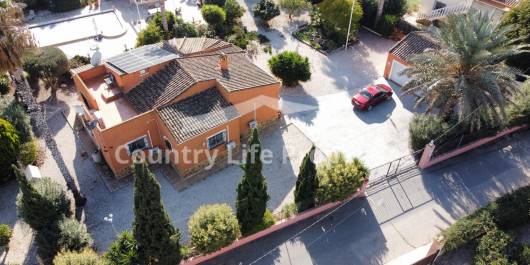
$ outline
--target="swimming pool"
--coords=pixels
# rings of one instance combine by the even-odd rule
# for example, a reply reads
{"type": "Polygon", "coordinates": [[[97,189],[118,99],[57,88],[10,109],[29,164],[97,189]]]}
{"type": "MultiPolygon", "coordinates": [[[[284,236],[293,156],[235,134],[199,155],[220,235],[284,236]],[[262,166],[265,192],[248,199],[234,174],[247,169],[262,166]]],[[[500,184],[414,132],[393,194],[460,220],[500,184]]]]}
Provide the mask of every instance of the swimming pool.
{"type": "Polygon", "coordinates": [[[64,44],[94,37],[101,32],[105,38],[111,38],[123,35],[128,30],[112,8],[111,10],[110,10],[102,11],[97,13],[81,15],[69,18],[56,20],[29,26],[30,31],[33,35],[36,42],[41,47],[64,44]]]}

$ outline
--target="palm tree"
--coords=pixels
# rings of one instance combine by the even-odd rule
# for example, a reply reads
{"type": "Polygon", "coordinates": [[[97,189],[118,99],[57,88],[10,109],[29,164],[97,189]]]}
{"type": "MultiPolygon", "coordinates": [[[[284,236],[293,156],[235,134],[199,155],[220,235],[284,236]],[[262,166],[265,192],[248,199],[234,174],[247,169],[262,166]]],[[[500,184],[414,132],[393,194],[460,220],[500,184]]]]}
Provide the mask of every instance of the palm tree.
{"type": "Polygon", "coordinates": [[[33,40],[30,33],[24,25],[24,17],[21,5],[17,3],[5,2],[0,8],[0,72],[9,72],[12,78],[16,90],[17,96],[27,107],[28,112],[36,130],[44,139],[66,182],[67,186],[72,192],[77,206],[82,206],[86,203],[86,199],[81,193],[77,187],[73,178],[70,174],[58,149],[55,141],[48,127],[45,115],[33,96],[31,89],[25,78],[21,67],[22,63],[22,54],[25,49],[30,48],[34,46],[33,40]]]}
{"type": "Polygon", "coordinates": [[[386,0],[379,0],[378,2],[378,6],[376,16],[374,22],[374,28],[376,28],[379,21],[382,15],[384,7],[385,1],[386,0]]]}
{"type": "Polygon", "coordinates": [[[524,46],[516,46],[511,43],[506,36],[509,29],[501,26],[489,15],[474,11],[470,11],[467,15],[449,16],[446,24],[432,33],[439,41],[441,48],[437,50],[428,51],[416,56],[411,60],[412,66],[403,72],[411,78],[402,88],[405,93],[417,92],[420,96],[417,101],[416,106],[422,103],[427,103],[427,112],[436,112],[446,120],[457,118],[461,122],[470,126],[471,130],[479,129],[484,122],[491,125],[500,123],[504,117],[504,107],[507,99],[518,87],[515,81],[515,70],[505,64],[505,60],[509,57],[523,52],[524,46]]]}
{"type": "Polygon", "coordinates": [[[166,37],[167,36],[169,32],[167,19],[166,14],[165,4],[165,0],[159,0],[161,14],[161,18],[163,29],[165,33],[166,37]]]}

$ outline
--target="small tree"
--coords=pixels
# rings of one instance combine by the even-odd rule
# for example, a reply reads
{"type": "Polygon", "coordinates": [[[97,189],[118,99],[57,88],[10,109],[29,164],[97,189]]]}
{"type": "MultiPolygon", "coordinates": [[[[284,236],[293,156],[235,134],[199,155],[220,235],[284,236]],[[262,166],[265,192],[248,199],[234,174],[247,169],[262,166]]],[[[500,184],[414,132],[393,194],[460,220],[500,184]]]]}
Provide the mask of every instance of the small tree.
{"type": "Polygon", "coordinates": [[[416,114],[410,123],[409,128],[409,132],[410,144],[411,148],[415,151],[423,149],[428,143],[443,135],[443,133],[449,129],[449,125],[440,118],[436,116],[427,114],[416,114]]]}
{"type": "MultiPolygon", "coordinates": [[[[161,13],[156,13],[153,18],[149,23],[154,23],[157,27],[158,28],[161,35],[165,40],[169,39],[173,37],[173,33],[172,30],[170,30],[166,33],[164,30],[163,26],[162,15],[161,13]]],[[[175,15],[172,12],[166,11],[165,14],[166,19],[168,28],[169,29],[173,29],[177,19],[175,15]]]]}
{"type": "Polygon", "coordinates": [[[137,37],[136,46],[137,47],[145,45],[157,43],[163,40],[163,35],[159,28],[153,23],[149,23],[147,27],[139,32],[137,37]]]}
{"type": "Polygon", "coordinates": [[[260,0],[253,8],[253,12],[254,16],[259,18],[266,22],[268,26],[269,21],[280,14],[280,11],[278,7],[274,2],[273,0],[260,0]]]}
{"type": "MultiPolygon", "coordinates": [[[[510,30],[507,35],[511,40],[521,44],[530,44],[530,0],[522,0],[517,6],[513,8],[503,17],[502,24],[510,27],[510,30]]],[[[523,53],[512,57],[508,59],[508,64],[516,67],[522,70],[523,72],[528,73],[530,69],[530,53],[523,53]]]]}
{"type": "Polygon", "coordinates": [[[294,193],[295,201],[298,211],[299,212],[306,210],[315,206],[315,199],[316,193],[318,186],[318,179],[316,173],[316,166],[313,160],[314,160],[315,147],[313,145],[309,152],[305,156],[300,167],[300,172],[299,172],[294,193]]]}
{"type": "Polygon", "coordinates": [[[201,9],[201,13],[205,21],[210,25],[215,28],[219,27],[221,25],[225,22],[226,18],[226,12],[220,7],[216,5],[204,5],[201,9]]]}
{"type": "Polygon", "coordinates": [[[262,174],[261,149],[261,145],[257,129],[253,128],[248,143],[248,151],[245,158],[245,163],[242,167],[244,171],[244,174],[237,188],[237,198],[236,202],[237,218],[243,234],[247,234],[253,231],[257,227],[263,223],[263,219],[266,209],[266,205],[269,198],[266,181],[262,174]]]}
{"type": "Polygon", "coordinates": [[[14,168],[20,188],[16,203],[19,216],[36,231],[42,230],[46,228],[51,228],[55,229],[59,221],[64,217],[70,217],[72,214],[70,207],[70,202],[65,193],[61,185],[48,178],[44,178],[34,183],[28,182],[23,172],[14,166],[14,168]]]}
{"type": "Polygon", "coordinates": [[[58,248],[64,250],[76,251],[80,251],[93,245],[93,240],[90,234],[89,234],[85,225],[72,218],[63,218],[58,225],[59,229],[58,248]]]}
{"type": "Polygon", "coordinates": [[[321,13],[321,18],[325,29],[330,32],[337,32],[341,38],[336,41],[345,41],[348,34],[348,29],[352,5],[354,5],[354,9],[351,21],[350,40],[352,40],[356,38],[359,26],[359,22],[363,15],[362,7],[357,0],[327,0],[317,4],[321,13]]]}
{"type": "Polygon", "coordinates": [[[273,74],[282,80],[283,84],[287,86],[292,86],[296,85],[300,81],[306,81],[310,79],[311,75],[310,68],[310,64],[308,58],[302,56],[295,52],[286,51],[272,57],[268,62],[270,68],[273,74]]]}
{"type": "Polygon", "coordinates": [[[234,24],[237,20],[243,16],[245,9],[239,5],[239,3],[235,0],[227,0],[224,6],[224,9],[226,13],[226,22],[229,24],[234,24]]]}
{"type": "Polygon", "coordinates": [[[105,261],[96,253],[91,249],[87,248],[79,252],[71,251],[65,251],[61,252],[55,257],[53,261],[53,265],[106,265],[105,261]]]}
{"type": "Polygon", "coordinates": [[[190,218],[188,224],[188,228],[190,235],[191,244],[199,251],[203,253],[208,253],[213,252],[235,241],[240,234],[238,222],[230,207],[226,204],[212,204],[199,207],[194,214],[190,218]]]}
{"type": "Polygon", "coordinates": [[[173,27],[173,35],[175,38],[190,37],[195,37],[199,36],[199,34],[197,30],[193,24],[188,22],[183,21],[181,18],[177,17],[175,23],[173,27]]]}
{"type": "Polygon", "coordinates": [[[30,52],[25,58],[24,69],[30,73],[34,77],[41,78],[44,83],[45,88],[51,90],[51,98],[54,102],[57,97],[56,93],[59,86],[59,78],[68,72],[69,68],[68,63],[68,59],[62,50],[56,47],[46,47],[44,48],[36,49],[30,52]]]}
{"type": "Polygon", "coordinates": [[[12,231],[8,224],[0,224],[0,247],[7,246],[8,246],[12,236],[12,231]]]}
{"type": "Polygon", "coordinates": [[[111,245],[107,251],[104,256],[105,260],[111,265],[131,265],[138,264],[138,250],[137,243],[133,235],[128,231],[123,231],[118,237],[111,245]]]}
{"type": "Polygon", "coordinates": [[[317,173],[320,178],[319,181],[319,185],[316,196],[317,202],[321,204],[345,199],[356,192],[358,188],[362,186],[364,181],[368,178],[369,172],[365,165],[358,159],[354,158],[351,162],[346,160],[344,154],[340,153],[334,153],[328,160],[318,167],[317,173]]]}
{"type": "Polygon", "coordinates": [[[304,0],[280,0],[280,7],[286,11],[290,20],[292,21],[292,15],[297,16],[301,14],[308,7],[308,3],[304,0]]]}
{"type": "Polygon", "coordinates": [[[135,163],[133,167],[134,183],[134,211],[135,217],[133,225],[133,233],[138,245],[138,251],[139,263],[144,264],[156,263],[163,264],[178,264],[181,258],[179,245],[180,233],[172,226],[171,221],[162,203],[160,193],[160,186],[155,178],[154,174],[150,172],[145,163],[135,163]]]}
{"type": "Polygon", "coordinates": [[[10,165],[16,163],[16,158],[18,150],[20,146],[20,142],[19,137],[15,129],[12,124],[8,121],[4,119],[0,118],[0,169],[3,173],[0,173],[0,183],[4,182],[12,178],[13,172],[10,165]]]}

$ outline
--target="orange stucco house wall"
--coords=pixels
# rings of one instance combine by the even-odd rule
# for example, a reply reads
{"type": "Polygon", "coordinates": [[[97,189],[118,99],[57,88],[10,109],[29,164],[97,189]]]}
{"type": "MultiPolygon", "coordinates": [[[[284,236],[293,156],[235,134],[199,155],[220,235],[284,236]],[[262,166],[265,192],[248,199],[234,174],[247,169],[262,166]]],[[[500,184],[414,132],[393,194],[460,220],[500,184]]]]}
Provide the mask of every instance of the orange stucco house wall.
{"type": "MultiPolygon", "coordinates": [[[[142,151],[146,154],[150,148],[158,148],[164,152],[167,148],[167,141],[171,142],[171,148],[178,151],[184,148],[192,150],[202,150],[198,155],[199,163],[187,162],[170,157],[171,164],[180,174],[185,176],[195,168],[200,167],[203,162],[208,162],[206,152],[216,152],[220,154],[227,154],[227,144],[222,144],[209,150],[206,143],[208,138],[226,129],[226,142],[233,142],[236,146],[240,146],[240,138],[249,132],[249,122],[255,119],[259,125],[278,118],[278,105],[281,83],[277,82],[272,84],[230,92],[215,80],[196,82],[168,103],[166,105],[182,100],[213,87],[217,89],[226,101],[232,104],[238,111],[240,115],[233,119],[183,142],[177,142],[156,108],[143,113],[125,117],[122,121],[111,124],[97,122],[95,128],[89,130],[93,140],[100,150],[103,157],[115,176],[119,178],[130,174],[131,157],[124,145],[142,137],[146,137],[148,141],[148,148],[142,151]]],[[[101,100],[97,101],[98,94],[87,85],[89,83],[108,74],[112,74],[121,92],[126,93],[144,80],[146,76],[142,76],[137,72],[132,74],[118,75],[112,68],[105,65],[100,65],[73,75],[74,82],[84,104],[85,114],[85,121],[91,120],[96,121],[95,112],[102,109],[101,100]]],[[[163,68],[167,63],[148,68],[150,76],[163,68]]],[[[127,103],[123,97],[117,100],[126,107],[127,103]]],[[[119,115],[109,112],[104,115],[119,115]]]]}

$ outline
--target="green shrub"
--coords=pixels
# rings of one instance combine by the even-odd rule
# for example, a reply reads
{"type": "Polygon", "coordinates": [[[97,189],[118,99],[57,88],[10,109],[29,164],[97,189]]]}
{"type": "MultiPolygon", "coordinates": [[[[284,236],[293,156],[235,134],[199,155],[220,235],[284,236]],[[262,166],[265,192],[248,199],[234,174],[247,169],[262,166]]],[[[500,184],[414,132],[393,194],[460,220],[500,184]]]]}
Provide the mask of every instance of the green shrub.
{"type": "Polygon", "coordinates": [[[490,212],[496,224],[502,229],[507,230],[517,228],[523,225],[530,223],[530,201],[529,203],[530,195],[530,187],[524,187],[505,195],[499,198],[494,202],[491,203],[484,209],[490,212]]]}
{"type": "Polygon", "coordinates": [[[517,265],[530,265],[530,245],[526,243],[518,245],[515,254],[514,252],[513,258],[517,263],[517,265]]]}
{"type": "Polygon", "coordinates": [[[32,127],[30,122],[30,118],[23,106],[16,102],[12,96],[5,96],[0,98],[0,116],[10,122],[14,127],[17,132],[19,137],[20,143],[24,143],[30,141],[33,137],[32,127]]]}
{"type": "Polygon", "coordinates": [[[479,238],[483,235],[488,231],[495,229],[495,224],[491,216],[488,212],[484,211],[480,211],[467,217],[460,219],[452,225],[447,229],[442,232],[444,244],[444,250],[450,251],[458,248],[470,242],[479,238]]]}
{"type": "Polygon", "coordinates": [[[28,183],[35,190],[28,194],[19,193],[17,200],[17,205],[18,215],[35,230],[42,230],[46,228],[56,229],[58,222],[65,216],[69,218],[72,214],[70,207],[70,201],[66,195],[61,185],[46,177],[33,183],[28,183]]]}
{"type": "Polygon", "coordinates": [[[164,36],[164,39],[169,39],[173,37],[173,33],[172,29],[174,28],[177,18],[176,17],[172,12],[167,11],[165,12],[166,16],[166,20],[168,25],[168,32],[167,34],[164,32],[161,13],[156,13],[153,18],[152,21],[148,22],[151,24],[154,23],[159,30],[161,36],[164,36]]]}
{"type": "Polygon", "coordinates": [[[58,243],[59,249],[74,251],[79,251],[85,248],[91,247],[93,243],[93,240],[87,230],[86,226],[73,218],[64,218],[58,223],[59,230],[59,234],[58,243]]]}
{"type": "Polygon", "coordinates": [[[360,3],[363,11],[363,15],[360,21],[361,24],[371,28],[374,26],[375,19],[377,12],[378,4],[378,0],[361,0],[360,3]]]}
{"type": "Polygon", "coordinates": [[[276,221],[273,214],[272,213],[269,209],[266,209],[266,210],[263,217],[263,221],[248,233],[247,235],[250,235],[258,232],[268,228],[275,224],[276,221]]]}
{"type": "Polygon", "coordinates": [[[260,0],[257,4],[253,6],[253,12],[254,16],[259,18],[266,22],[267,22],[277,16],[280,15],[280,10],[273,0],[260,0]]]}
{"type": "Polygon", "coordinates": [[[53,12],[64,12],[74,10],[82,7],[82,2],[79,0],[52,0],[50,1],[51,5],[50,7],[53,12]]]}
{"type": "Polygon", "coordinates": [[[203,0],[203,4],[208,5],[216,5],[220,7],[222,7],[226,4],[226,0],[203,0]]]}
{"type": "Polygon", "coordinates": [[[324,162],[317,167],[317,174],[319,178],[319,186],[316,195],[316,199],[319,204],[343,200],[356,192],[358,188],[362,186],[364,182],[369,176],[369,171],[360,159],[354,158],[351,162],[347,161],[343,153],[334,153],[324,162]]]}
{"type": "Polygon", "coordinates": [[[199,33],[193,24],[188,22],[183,21],[181,18],[177,17],[175,21],[175,23],[173,27],[173,35],[175,38],[190,37],[198,37],[199,33]]]}
{"type": "Polygon", "coordinates": [[[510,125],[515,125],[526,124],[530,123],[530,81],[526,81],[521,87],[519,91],[515,94],[512,100],[512,104],[509,105],[507,109],[507,115],[510,125]]]}
{"type": "Polygon", "coordinates": [[[387,37],[391,36],[400,18],[399,16],[387,14],[382,17],[379,21],[376,27],[376,31],[381,34],[385,37],[387,37]]]}
{"type": "Polygon", "coordinates": [[[230,207],[226,204],[214,204],[201,206],[190,218],[188,225],[191,243],[197,250],[203,253],[208,253],[213,252],[235,241],[240,234],[238,222],[230,207]]]}
{"type": "Polygon", "coordinates": [[[296,52],[285,51],[269,59],[268,63],[272,73],[277,77],[281,79],[284,85],[288,86],[292,86],[296,85],[300,81],[308,81],[311,77],[310,64],[308,58],[302,56],[296,52]]]}
{"type": "Polygon", "coordinates": [[[38,148],[35,140],[27,142],[21,145],[20,149],[19,156],[18,156],[23,165],[32,165],[37,159],[38,148]]]}
{"type": "Polygon", "coordinates": [[[296,204],[294,203],[291,203],[284,205],[281,210],[280,215],[282,219],[291,218],[289,217],[295,216],[298,212],[298,208],[296,204]]]}
{"type": "Polygon", "coordinates": [[[12,236],[12,231],[8,225],[6,224],[0,224],[0,246],[8,246],[11,238],[12,236]]]}
{"type": "Polygon", "coordinates": [[[224,23],[226,19],[226,12],[220,7],[216,5],[204,5],[201,9],[201,13],[203,18],[208,24],[212,26],[217,27],[224,23]]]}
{"type": "Polygon", "coordinates": [[[416,114],[410,123],[409,130],[410,143],[411,147],[414,151],[420,150],[424,148],[426,144],[440,136],[449,128],[448,124],[444,123],[439,117],[433,115],[425,114],[416,114]]]}
{"type": "Polygon", "coordinates": [[[12,164],[16,164],[16,158],[18,150],[20,145],[20,141],[19,136],[16,131],[12,124],[8,121],[4,119],[0,118],[0,172],[0,183],[7,181],[13,177],[13,172],[11,166],[12,164]]]}
{"type": "Polygon", "coordinates": [[[351,20],[350,40],[356,39],[360,21],[363,15],[363,10],[357,0],[326,0],[318,4],[324,29],[329,32],[337,34],[337,36],[332,38],[334,41],[342,43],[345,42],[348,31],[348,27],[350,20],[350,15],[353,4],[355,6],[351,20]]]}
{"type": "Polygon", "coordinates": [[[0,96],[6,95],[8,92],[9,94],[10,86],[9,87],[10,82],[8,76],[4,74],[1,74],[0,77],[0,96]]]}
{"type": "Polygon", "coordinates": [[[138,34],[136,42],[136,47],[139,47],[145,45],[157,43],[163,40],[163,34],[157,26],[153,23],[149,23],[145,29],[141,30],[138,34]]]}
{"type": "Polygon", "coordinates": [[[118,237],[110,246],[104,256],[109,265],[130,265],[137,264],[138,260],[137,243],[132,233],[128,231],[123,231],[118,237]]]}
{"type": "Polygon", "coordinates": [[[477,265],[510,265],[512,264],[505,253],[508,245],[512,241],[509,235],[502,231],[497,229],[492,230],[487,232],[481,239],[479,244],[477,248],[477,253],[475,257],[474,264],[477,265]]]}
{"type": "Polygon", "coordinates": [[[226,19],[227,23],[232,24],[236,22],[237,20],[243,16],[245,9],[239,5],[239,3],[235,0],[226,0],[226,2],[224,5],[224,9],[226,13],[226,19]]]}
{"type": "Polygon", "coordinates": [[[401,18],[407,11],[407,0],[387,0],[384,5],[383,14],[388,15],[393,15],[399,18],[401,18]]]}
{"type": "Polygon", "coordinates": [[[79,252],[71,251],[65,251],[61,252],[54,258],[53,263],[55,265],[106,265],[105,261],[96,253],[91,249],[87,248],[79,252]]]}
{"type": "Polygon", "coordinates": [[[90,64],[90,58],[85,56],[77,55],[74,56],[74,57],[69,60],[69,69],[74,69],[85,65],[90,64]]]}
{"type": "Polygon", "coordinates": [[[50,77],[58,77],[63,75],[68,72],[69,68],[68,60],[66,56],[63,51],[56,47],[50,47],[38,48],[27,52],[24,57],[24,70],[29,73],[31,77],[41,78],[50,77]]]}

